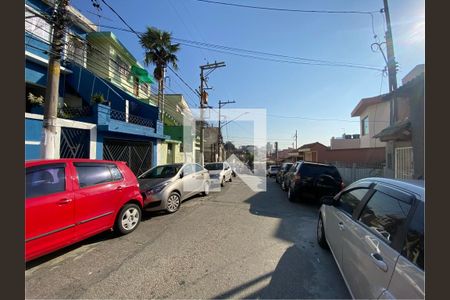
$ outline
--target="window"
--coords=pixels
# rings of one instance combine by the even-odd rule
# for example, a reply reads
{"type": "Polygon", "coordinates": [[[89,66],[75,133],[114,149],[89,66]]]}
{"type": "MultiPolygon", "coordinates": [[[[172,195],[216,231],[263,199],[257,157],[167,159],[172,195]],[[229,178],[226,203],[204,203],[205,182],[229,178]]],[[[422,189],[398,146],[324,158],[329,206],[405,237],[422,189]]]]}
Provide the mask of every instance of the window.
{"type": "Polygon", "coordinates": [[[83,188],[96,185],[113,181],[111,171],[107,165],[103,165],[85,164],[79,163],[75,165],[78,176],[79,184],[80,188],[83,188]]]}
{"type": "Polygon", "coordinates": [[[199,172],[203,170],[203,167],[199,166],[201,165],[195,164],[195,172],[199,172]]]}
{"type": "Polygon", "coordinates": [[[399,230],[403,225],[406,219],[411,206],[404,202],[381,192],[376,191],[363,210],[359,219],[364,224],[368,226],[372,230],[389,242],[392,242],[399,230]]]}
{"type": "Polygon", "coordinates": [[[368,116],[367,116],[361,120],[361,135],[367,135],[369,132],[369,123],[368,116]]]}
{"type": "Polygon", "coordinates": [[[183,169],[183,174],[184,176],[194,173],[195,169],[194,170],[194,165],[190,164],[187,164],[183,169]]]}
{"type": "Polygon", "coordinates": [[[69,39],[67,47],[67,58],[72,61],[80,65],[85,67],[86,65],[86,58],[87,58],[86,54],[87,50],[85,41],[84,41],[79,37],[73,36],[69,36],[69,39]]]}
{"type": "Polygon", "coordinates": [[[424,204],[421,202],[417,208],[412,219],[408,229],[406,239],[402,251],[402,255],[414,264],[420,268],[424,270],[424,204]]]}
{"type": "Polygon", "coordinates": [[[50,24],[46,22],[43,18],[38,16],[34,13],[31,11],[25,11],[25,28],[26,32],[30,33],[42,39],[47,42],[50,42],[50,38],[51,28],[50,24]]]}
{"type": "Polygon", "coordinates": [[[112,175],[112,179],[115,181],[118,181],[123,179],[122,175],[118,168],[115,166],[111,166],[110,169],[112,175]]]}
{"type": "Polygon", "coordinates": [[[332,166],[327,166],[304,163],[303,162],[299,171],[301,176],[310,177],[317,177],[323,175],[329,175],[333,177],[336,181],[340,181],[342,180],[340,175],[336,167],[332,166]]]}
{"type": "Polygon", "coordinates": [[[358,205],[367,193],[369,189],[363,188],[358,188],[360,189],[356,189],[349,191],[345,192],[340,196],[339,200],[336,205],[337,208],[351,215],[353,214],[354,210],[358,205]]]}
{"type": "Polygon", "coordinates": [[[65,191],[65,168],[63,165],[55,166],[50,166],[39,166],[27,168],[26,173],[26,198],[31,198],[43,196],[65,191]]]}
{"type": "Polygon", "coordinates": [[[142,85],[142,89],[144,96],[148,94],[148,85],[147,83],[143,83],[142,85]]]}

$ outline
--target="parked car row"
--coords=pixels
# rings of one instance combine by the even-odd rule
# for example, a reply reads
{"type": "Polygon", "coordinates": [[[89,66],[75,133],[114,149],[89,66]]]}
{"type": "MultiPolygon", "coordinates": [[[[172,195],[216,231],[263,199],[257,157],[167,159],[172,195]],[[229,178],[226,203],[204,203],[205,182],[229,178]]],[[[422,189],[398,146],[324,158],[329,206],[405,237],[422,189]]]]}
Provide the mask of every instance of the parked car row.
{"type": "Polygon", "coordinates": [[[343,181],[336,167],[332,165],[317,163],[302,161],[298,161],[294,163],[283,163],[276,175],[276,182],[280,184],[282,189],[287,192],[288,201],[302,201],[309,198],[318,200],[325,196],[333,196],[339,192],[344,186],[343,181]]]}
{"type": "Polygon", "coordinates": [[[316,235],[318,244],[325,249],[330,249],[352,297],[358,299],[424,299],[424,213],[425,193],[423,180],[405,181],[381,178],[367,178],[357,181],[345,188],[338,170],[334,166],[300,161],[292,164],[288,163],[282,165],[275,179],[287,193],[290,201],[302,200],[309,197],[321,202],[318,218],[316,235]]]}
{"type": "Polygon", "coordinates": [[[197,194],[209,195],[211,183],[223,185],[228,181],[232,181],[232,170],[227,162],[205,164],[205,168],[196,163],[170,164],[156,166],[136,177],[124,162],[82,159],[61,159],[57,160],[25,161],[26,180],[25,225],[26,262],[87,238],[103,231],[113,229],[119,234],[128,234],[135,230],[140,223],[143,210],[151,211],[164,210],[170,213],[176,212],[183,201],[197,194]]]}

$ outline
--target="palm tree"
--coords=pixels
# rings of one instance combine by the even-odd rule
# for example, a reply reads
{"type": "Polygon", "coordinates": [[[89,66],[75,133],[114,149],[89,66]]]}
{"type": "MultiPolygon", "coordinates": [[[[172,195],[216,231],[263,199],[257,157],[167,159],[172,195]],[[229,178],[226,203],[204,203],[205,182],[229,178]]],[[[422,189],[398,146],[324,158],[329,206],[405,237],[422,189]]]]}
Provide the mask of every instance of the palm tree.
{"type": "Polygon", "coordinates": [[[169,63],[176,71],[178,69],[176,52],[178,52],[180,48],[180,44],[172,44],[171,37],[171,33],[152,27],[147,27],[147,31],[140,36],[140,43],[145,51],[145,56],[144,61],[147,66],[151,64],[156,65],[153,73],[155,78],[158,82],[158,106],[160,109],[160,120],[163,121],[164,102],[163,94],[164,96],[164,85],[165,69],[169,63]]]}

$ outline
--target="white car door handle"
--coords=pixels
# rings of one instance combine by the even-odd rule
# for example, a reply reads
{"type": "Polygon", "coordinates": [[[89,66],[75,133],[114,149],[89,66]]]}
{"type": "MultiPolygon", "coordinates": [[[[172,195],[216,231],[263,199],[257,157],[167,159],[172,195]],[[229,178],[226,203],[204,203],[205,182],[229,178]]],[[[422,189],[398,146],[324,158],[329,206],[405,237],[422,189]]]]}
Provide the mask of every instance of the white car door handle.
{"type": "Polygon", "coordinates": [[[338,226],[341,231],[344,230],[344,226],[343,222],[339,222],[338,225],[338,226]]]}
{"type": "Polygon", "coordinates": [[[388,268],[387,264],[384,261],[382,257],[379,253],[371,253],[370,255],[372,259],[372,260],[378,268],[380,268],[382,271],[387,272],[388,268]]]}

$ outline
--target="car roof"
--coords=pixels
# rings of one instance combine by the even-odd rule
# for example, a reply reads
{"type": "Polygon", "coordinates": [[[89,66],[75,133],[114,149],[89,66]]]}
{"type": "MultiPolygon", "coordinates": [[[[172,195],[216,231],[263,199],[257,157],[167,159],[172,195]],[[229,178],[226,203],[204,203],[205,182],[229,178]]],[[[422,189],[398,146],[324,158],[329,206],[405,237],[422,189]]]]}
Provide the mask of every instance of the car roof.
{"type": "Polygon", "coordinates": [[[43,159],[29,160],[25,161],[25,165],[28,166],[46,164],[66,163],[71,162],[79,162],[100,163],[119,163],[126,164],[126,162],[122,161],[102,160],[93,159],[77,158],[65,158],[61,159],[43,159]]]}
{"type": "Polygon", "coordinates": [[[315,165],[320,166],[331,167],[335,167],[334,165],[321,163],[316,162],[304,161],[299,161],[303,164],[308,165],[315,165]]]}
{"type": "Polygon", "coordinates": [[[368,182],[380,183],[385,185],[390,186],[407,191],[416,195],[419,200],[425,201],[425,184],[424,180],[402,179],[394,179],[378,177],[368,177],[370,178],[365,178],[358,181],[359,182],[370,181],[368,182]]]}

